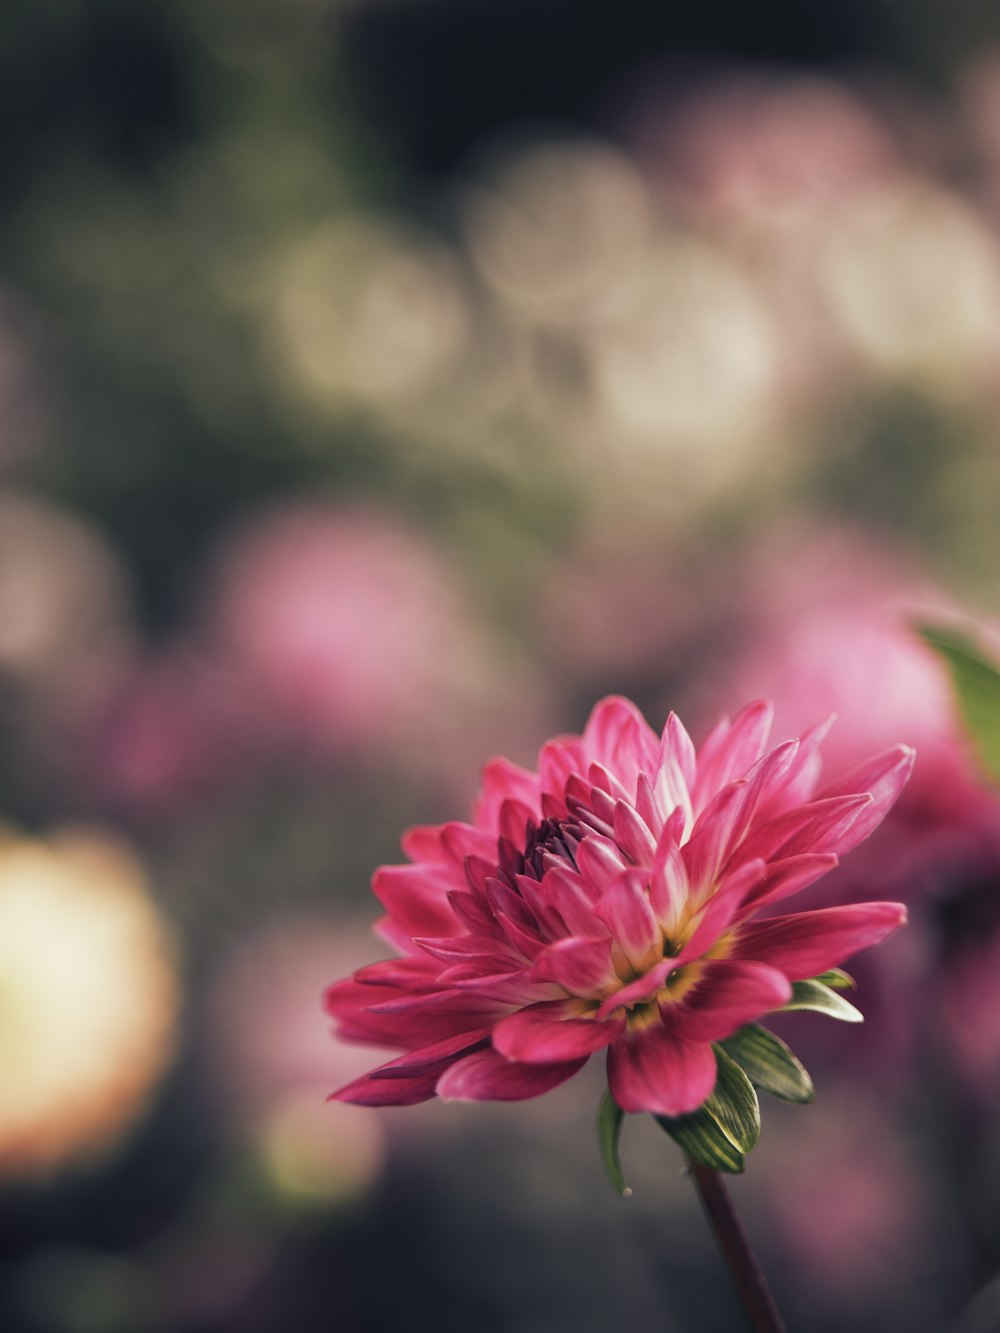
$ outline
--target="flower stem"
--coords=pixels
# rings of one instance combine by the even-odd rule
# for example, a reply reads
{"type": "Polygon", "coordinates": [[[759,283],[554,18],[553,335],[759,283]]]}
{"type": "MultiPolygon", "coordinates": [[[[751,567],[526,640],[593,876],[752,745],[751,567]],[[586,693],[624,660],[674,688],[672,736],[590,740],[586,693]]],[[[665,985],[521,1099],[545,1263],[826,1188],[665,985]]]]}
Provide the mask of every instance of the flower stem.
{"type": "Polygon", "coordinates": [[[785,1333],[785,1328],[764,1275],[724,1183],[718,1171],[694,1161],[686,1155],[686,1164],[700,1197],[704,1211],[729,1271],[749,1326],[753,1333],[785,1333]]]}

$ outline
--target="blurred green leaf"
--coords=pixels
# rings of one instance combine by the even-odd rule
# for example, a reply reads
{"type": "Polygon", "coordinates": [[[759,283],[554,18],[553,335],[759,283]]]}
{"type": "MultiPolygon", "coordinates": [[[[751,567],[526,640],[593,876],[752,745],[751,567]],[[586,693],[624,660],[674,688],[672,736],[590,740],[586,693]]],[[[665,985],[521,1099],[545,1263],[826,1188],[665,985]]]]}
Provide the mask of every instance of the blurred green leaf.
{"type": "Polygon", "coordinates": [[[833,968],[812,979],[836,990],[843,990],[856,989],[856,983],[853,977],[841,968],[833,968]]]}
{"type": "Polygon", "coordinates": [[[961,717],[968,731],[976,754],[988,777],[995,782],[1000,782],[1000,670],[983,656],[973,641],[957,630],[940,626],[921,624],[916,627],[921,636],[944,660],[948,667],[957,697],[961,717]]]}
{"type": "Polygon", "coordinates": [[[608,1177],[615,1190],[624,1197],[630,1197],[632,1192],[625,1182],[619,1154],[619,1138],[624,1114],[609,1091],[605,1091],[601,1101],[597,1119],[598,1135],[602,1159],[608,1177]]]}
{"type": "Polygon", "coordinates": [[[774,1034],[755,1024],[749,1024],[722,1043],[723,1048],[741,1068],[754,1086],[779,1099],[798,1104],[806,1104],[815,1100],[815,1090],[808,1072],[786,1045],[774,1034]]]}
{"type": "Polygon", "coordinates": [[[845,1022],[863,1022],[863,1014],[853,1005],[842,996],[818,979],[812,979],[794,982],[792,997],[779,1011],[816,1011],[845,1022]]]}

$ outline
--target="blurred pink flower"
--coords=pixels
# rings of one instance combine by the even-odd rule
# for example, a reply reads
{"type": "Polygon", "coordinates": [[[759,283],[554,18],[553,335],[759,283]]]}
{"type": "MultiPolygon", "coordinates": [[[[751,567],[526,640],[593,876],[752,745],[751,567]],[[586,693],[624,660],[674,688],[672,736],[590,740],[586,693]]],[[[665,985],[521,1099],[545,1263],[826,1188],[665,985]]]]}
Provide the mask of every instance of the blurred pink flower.
{"type": "Polygon", "coordinates": [[[370,1188],[381,1170],[385,1149],[383,1126],[354,1106],[338,1106],[333,1126],[322,1097],[330,1079],[353,1078],[372,1061],[374,1051],[330,1043],[315,1021],[316,1001],[333,965],[345,967],[360,956],[361,942],[358,928],[328,916],[280,916],[243,938],[223,960],[212,979],[199,1036],[202,1076],[213,1106],[256,1150],[271,1183],[285,1196],[334,1199],[370,1188]]]}
{"type": "Polygon", "coordinates": [[[776,81],[743,76],[713,82],[669,109],[671,114],[652,115],[640,129],[646,148],[669,174],[670,184],[693,209],[722,215],[728,222],[787,233],[813,227],[898,169],[898,154],[890,134],[860,97],[843,85],[813,77],[776,81]]]}
{"type": "Polygon", "coordinates": [[[267,513],[233,535],[221,555],[208,608],[209,632],[219,659],[257,713],[258,726],[274,738],[313,748],[319,754],[401,753],[422,738],[433,751],[433,727],[442,718],[459,733],[474,701],[481,703],[495,685],[453,570],[422,536],[389,513],[371,509],[344,509],[301,503],[267,513]]]}
{"type": "MultiPolygon", "coordinates": [[[[961,1076],[965,1087],[995,1090],[1000,1084],[1000,923],[994,904],[991,921],[979,924],[981,929],[977,938],[967,938],[956,948],[953,942],[939,975],[937,988],[938,1014],[952,1065],[961,1076]]],[[[1000,896],[1000,858],[998,854],[990,887],[993,900],[1000,896]]]]}
{"type": "Polygon", "coordinates": [[[711,687],[767,696],[774,701],[777,727],[794,735],[814,717],[835,714],[838,721],[825,748],[827,767],[834,771],[860,763],[864,756],[901,738],[916,749],[918,762],[896,814],[967,822],[984,800],[981,783],[963,737],[946,672],[939,658],[917,636],[910,623],[943,599],[887,549],[860,531],[836,528],[809,532],[790,530],[765,543],[745,563],[737,595],[746,619],[743,645],[730,652],[728,665],[711,687]]]}
{"type": "MultiPolygon", "coordinates": [[[[1000,1034],[985,990],[973,1004],[970,997],[989,973],[1000,932],[1000,802],[984,781],[966,740],[944,664],[910,627],[912,619],[954,614],[916,610],[942,602],[882,546],[857,532],[835,530],[820,534],[787,533],[766,545],[749,562],[736,594],[749,616],[743,648],[733,646],[730,668],[710,688],[766,692],[774,699],[778,726],[793,733],[812,715],[835,712],[838,721],[824,750],[830,773],[847,771],[873,750],[898,737],[915,747],[917,756],[912,779],[892,812],[869,842],[817,890],[812,902],[832,904],[851,900],[860,893],[902,898],[919,910],[904,947],[894,949],[877,975],[862,959],[857,973],[869,999],[865,1029],[850,1047],[849,1058],[882,1082],[901,1079],[924,1054],[929,1023],[946,1044],[944,1055],[969,1083],[989,1083],[1000,1070],[1000,1034]],[[929,1018],[928,995],[938,996],[934,1020],[929,1018]]],[[[842,1037],[825,1027],[816,1044],[843,1064],[842,1037]]]]}
{"type": "Polygon", "coordinates": [[[201,1035],[205,1078],[217,1100],[238,1116],[257,1119],[294,1092],[325,1084],[331,1079],[348,1079],[361,1075],[376,1053],[361,1047],[332,1044],[315,1020],[317,998],[328,981],[331,968],[346,969],[363,956],[367,933],[352,923],[315,915],[282,916],[245,935],[221,961],[212,981],[201,1035]]]}
{"type": "Polygon", "coordinates": [[[906,917],[900,903],[868,903],[752,920],[757,913],[816,881],[881,822],[909,775],[913,753],[900,745],[817,793],[822,725],[768,752],[771,708],[761,702],[718,724],[698,753],[673,713],[659,739],[632,703],[612,697],[595,707],[581,737],[561,737],[543,746],[535,772],[498,759],[486,766],[474,822],[411,829],[402,843],[412,863],[377,870],[372,887],[387,910],[379,931],[403,956],[370,966],[330,988],[325,1001],[343,1037],[404,1048],[405,1054],[338,1091],[337,1099],[371,1105],[410,1104],[431,1098],[518,1100],[545,1092],[577,1073],[591,1054],[607,1048],[610,1090],[624,1111],[678,1115],[700,1106],[716,1083],[713,1043],[789,1000],[792,981],[816,975],[890,934],[906,917]]]}
{"type": "Polygon", "coordinates": [[[90,787],[101,800],[130,813],[157,812],[182,808],[212,792],[239,773],[248,748],[248,725],[230,678],[193,652],[175,651],[159,657],[152,655],[125,668],[94,713],[81,749],[90,787]]]}
{"type": "Polygon", "coordinates": [[[798,1271],[811,1292],[819,1288],[844,1307],[866,1308],[882,1293],[896,1289],[900,1274],[926,1263],[927,1213],[926,1184],[900,1135],[899,1122],[855,1086],[814,1109],[822,1124],[805,1127],[792,1115],[785,1117],[780,1142],[782,1188],[767,1190],[762,1201],[798,1271]],[[823,1142],[823,1152],[816,1153],[817,1138],[823,1142]]]}

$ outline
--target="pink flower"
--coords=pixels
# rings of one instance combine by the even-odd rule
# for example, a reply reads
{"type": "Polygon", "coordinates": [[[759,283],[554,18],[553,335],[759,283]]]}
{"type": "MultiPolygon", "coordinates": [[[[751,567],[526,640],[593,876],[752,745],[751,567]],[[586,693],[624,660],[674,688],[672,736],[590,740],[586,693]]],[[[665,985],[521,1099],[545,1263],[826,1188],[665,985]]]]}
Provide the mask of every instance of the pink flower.
{"type": "Polygon", "coordinates": [[[718,724],[698,753],[678,717],[671,715],[659,739],[629,701],[611,697],[596,706],[581,737],[558,738],[543,747],[533,773],[500,758],[486,765],[474,822],[412,829],[403,840],[410,863],[378,869],[372,888],[387,910],[379,931],[403,956],[364,968],[328,990],[325,1004],[344,1038],[403,1048],[404,1054],[339,1090],[336,1099],[372,1105],[411,1104],[431,1098],[516,1100],[538,1095],[571,1078],[594,1052],[607,1049],[610,1090],[622,1110],[676,1116],[701,1106],[716,1085],[714,1043],[790,1000],[793,982],[822,973],[857,951],[880,941],[906,920],[903,905],[883,901],[753,919],[757,913],[814,882],[875,828],[899,794],[912,766],[912,751],[900,745],[816,794],[823,726],[767,751],[771,706],[758,702],[718,724]]]}
{"type": "Polygon", "coordinates": [[[428,711],[428,703],[453,700],[456,684],[478,667],[467,627],[468,618],[452,571],[431,545],[388,512],[297,503],[268,511],[231,536],[214,575],[209,617],[221,660],[274,728],[324,749],[349,752],[383,747],[399,731],[412,735],[428,711]]]}

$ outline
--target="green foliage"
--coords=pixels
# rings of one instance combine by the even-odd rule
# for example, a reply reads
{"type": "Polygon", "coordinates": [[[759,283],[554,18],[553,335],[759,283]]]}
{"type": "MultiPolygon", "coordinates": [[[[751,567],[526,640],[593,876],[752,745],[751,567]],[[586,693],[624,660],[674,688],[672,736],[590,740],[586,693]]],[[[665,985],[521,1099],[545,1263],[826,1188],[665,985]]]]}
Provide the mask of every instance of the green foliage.
{"type": "Polygon", "coordinates": [[[760,1111],[753,1085],[744,1070],[718,1045],[714,1045],[718,1074],[715,1088],[705,1103],[695,1111],[679,1117],[656,1117],[659,1124],[692,1159],[712,1168],[729,1173],[741,1173],[744,1168],[744,1157],[756,1144],[760,1131],[760,1111]]]}
{"type": "Polygon", "coordinates": [[[853,977],[841,968],[833,968],[812,979],[836,990],[848,990],[856,988],[856,983],[853,977]]]}
{"type": "Polygon", "coordinates": [[[723,1049],[740,1067],[757,1089],[762,1090],[779,1099],[798,1104],[806,1104],[815,1100],[815,1090],[808,1072],[791,1051],[778,1037],[756,1024],[749,1024],[722,1043],[723,1049]]]}
{"type": "Polygon", "coordinates": [[[968,732],[976,755],[988,777],[994,782],[1000,782],[1000,670],[983,656],[975,644],[959,631],[941,626],[919,625],[918,631],[925,642],[941,656],[948,667],[963,722],[968,732]]]}
{"type": "Polygon", "coordinates": [[[597,1119],[598,1135],[602,1159],[608,1177],[615,1190],[624,1197],[629,1197],[632,1192],[625,1182],[619,1154],[619,1137],[624,1114],[609,1091],[605,1091],[600,1104],[597,1119]]]}
{"type": "Polygon", "coordinates": [[[823,1013],[841,1021],[858,1023],[863,1021],[863,1014],[853,1005],[819,978],[794,982],[792,998],[782,1007],[782,1011],[813,1011],[823,1013]]]}

